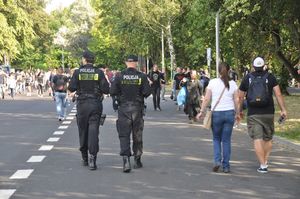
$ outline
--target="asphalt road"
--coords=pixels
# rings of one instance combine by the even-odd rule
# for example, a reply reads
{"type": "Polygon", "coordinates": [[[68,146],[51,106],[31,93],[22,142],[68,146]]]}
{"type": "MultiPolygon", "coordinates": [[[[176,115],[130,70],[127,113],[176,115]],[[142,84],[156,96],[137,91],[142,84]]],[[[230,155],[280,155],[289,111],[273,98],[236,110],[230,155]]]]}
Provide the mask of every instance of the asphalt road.
{"type": "MultiPolygon", "coordinates": [[[[231,174],[212,173],[212,148],[211,133],[196,124],[187,124],[187,117],[181,112],[176,112],[176,107],[172,101],[162,102],[162,112],[153,111],[152,104],[149,99],[147,115],[145,119],[143,169],[134,170],[129,174],[122,173],[122,161],[119,155],[119,142],[115,126],[116,114],[112,111],[110,97],[104,101],[104,111],[108,116],[104,126],[100,130],[100,153],[98,157],[98,170],[90,171],[81,165],[78,147],[78,134],[75,119],[69,118],[70,124],[63,125],[56,120],[54,102],[49,99],[36,99],[20,98],[13,101],[0,101],[0,199],[97,199],[103,198],[110,199],[190,199],[241,198],[245,199],[264,198],[299,198],[300,192],[300,154],[276,143],[270,160],[269,174],[261,174],[256,172],[258,164],[253,151],[251,141],[244,132],[235,132],[232,139],[231,174]],[[39,150],[42,145],[53,145],[52,149],[44,151],[39,150]],[[26,162],[33,156],[38,156],[30,160],[38,162],[26,162]],[[67,126],[67,129],[58,129],[62,126],[67,126]],[[63,135],[53,135],[55,131],[57,133],[63,135]]],[[[74,104],[69,107],[69,114],[74,104]]]]}

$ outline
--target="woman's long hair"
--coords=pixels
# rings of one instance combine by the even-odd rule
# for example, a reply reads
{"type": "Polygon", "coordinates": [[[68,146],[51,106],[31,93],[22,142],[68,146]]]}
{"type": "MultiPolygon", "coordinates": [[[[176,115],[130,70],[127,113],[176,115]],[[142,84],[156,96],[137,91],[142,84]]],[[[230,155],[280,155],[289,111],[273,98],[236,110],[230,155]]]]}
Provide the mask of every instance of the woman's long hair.
{"type": "Polygon", "coordinates": [[[228,89],[228,91],[230,87],[229,84],[230,79],[229,72],[230,68],[229,64],[225,62],[221,62],[219,66],[219,72],[221,80],[223,81],[225,85],[228,89]]]}

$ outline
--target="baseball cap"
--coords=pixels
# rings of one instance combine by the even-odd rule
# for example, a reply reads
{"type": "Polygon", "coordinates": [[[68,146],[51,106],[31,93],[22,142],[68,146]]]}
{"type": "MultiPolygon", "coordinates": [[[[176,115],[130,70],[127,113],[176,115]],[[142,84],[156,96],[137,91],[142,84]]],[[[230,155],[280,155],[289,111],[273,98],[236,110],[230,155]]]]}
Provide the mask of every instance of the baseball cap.
{"type": "Polygon", "coordinates": [[[254,67],[263,67],[265,64],[264,59],[260,57],[258,57],[254,59],[253,64],[254,67]]]}
{"type": "Polygon", "coordinates": [[[135,55],[130,55],[128,56],[126,61],[129,62],[138,62],[138,57],[135,55]]]}

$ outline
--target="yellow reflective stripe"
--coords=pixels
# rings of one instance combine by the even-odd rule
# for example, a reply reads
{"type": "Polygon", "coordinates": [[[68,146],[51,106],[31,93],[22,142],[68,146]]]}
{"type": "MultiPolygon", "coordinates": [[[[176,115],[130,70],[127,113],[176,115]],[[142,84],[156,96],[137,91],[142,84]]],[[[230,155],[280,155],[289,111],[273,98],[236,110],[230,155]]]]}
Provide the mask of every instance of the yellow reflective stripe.
{"type": "Polygon", "coordinates": [[[98,81],[99,77],[98,78],[98,74],[94,74],[94,80],[97,81],[98,81]]]}
{"type": "Polygon", "coordinates": [[[79,74],[79,80],[82,81],[88,80],[93,81],[98,81],[99,79],[99,75],[97,74],[90,74],[82,73],[84,74],[79,74]]]}

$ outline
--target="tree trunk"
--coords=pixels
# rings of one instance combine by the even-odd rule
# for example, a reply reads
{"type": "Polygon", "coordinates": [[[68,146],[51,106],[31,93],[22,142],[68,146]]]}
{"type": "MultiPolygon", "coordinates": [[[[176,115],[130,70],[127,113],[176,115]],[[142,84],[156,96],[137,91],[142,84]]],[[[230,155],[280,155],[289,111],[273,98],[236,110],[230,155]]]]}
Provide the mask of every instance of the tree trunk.
{"type": "Polygon", "coordinates": [[[285,56],[281,50],[280,51],[281,44],[281,40],[280,36],[279,31],[278,29],[272,31],[272,35],[274,39],[275,45],[275,54],[283,65],[284,65],[292,76],[294,78],[299,82],[300,82],[300,76],[297,72],[297,69],[293,67],[292,61],[291,61],[287,58],[285,56]]]}
{"type": "Polygon", "coordinates": [[[173,39],[171,29],[171,25],[169,21],[167,28],[166,29],[166,36],[169,48],[170,55],[171,61],[171,74],[173,74],[174,68],[175,70],[177,66],[176,61],[175,49],[174,48],[173,39]]]}

